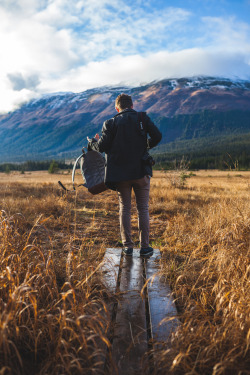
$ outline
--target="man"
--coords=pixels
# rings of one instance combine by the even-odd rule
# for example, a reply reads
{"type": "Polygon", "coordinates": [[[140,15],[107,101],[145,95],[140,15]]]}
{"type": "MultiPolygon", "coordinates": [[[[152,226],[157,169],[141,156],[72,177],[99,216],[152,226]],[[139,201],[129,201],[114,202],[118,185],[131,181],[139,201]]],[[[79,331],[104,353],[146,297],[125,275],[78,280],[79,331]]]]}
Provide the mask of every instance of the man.
{"type": "Polygon", "coordinates": [[[141,246],[140,253],[141,256],[149,256],[153,254],[153,248],[149,246],[149,212],[148,208],[150,184],[150,178],[152,175],[152,168],[148,159],[147,148],[152,148],[158,144],[162,137],[161,133],[148,116],[144,113],[137,113],[133,108],[133,104],[131,96],[125,94],[121,94],[116,98],[115,105],[118,114],[112,118],[104,122],[101,139],[98,134],[91,140],[89,139],[88,149],[106,153],[106,159],[105,182],[108,187],[118,191],[120,227],[122,242],[124,247],[122,252],[127,255],[132,255],[134,244],[131,237],[131,192],[133,187],[135,195],[138,214],[139,236],[141,246]],[[147,134],[151,137],[147,140],[147,134]]]}

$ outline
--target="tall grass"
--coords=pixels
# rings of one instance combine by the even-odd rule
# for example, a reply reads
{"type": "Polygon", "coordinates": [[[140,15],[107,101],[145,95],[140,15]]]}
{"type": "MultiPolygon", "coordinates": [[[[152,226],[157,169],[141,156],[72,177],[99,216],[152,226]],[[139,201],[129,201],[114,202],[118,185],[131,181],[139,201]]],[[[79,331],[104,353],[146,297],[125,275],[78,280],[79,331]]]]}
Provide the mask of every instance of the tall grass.
{"type": "Polygon", "coordinates": [[[167,345],[164,349],[155,353],[157,365],[156,374],[163,374],[250,374],[250,249],[249,245],[250,225],[249,195],[248,182],[232,175],[232,182],[228,177],[212,179],[208,183],[198,178],[192,178],[185,190],[172,189],[170,183],[165,193],[166,208],[170,206],[173,213],[170,217],[163,235],[164,243],[162,248],[164,256],[163,261],[162,274],[170,281],[179,311],[181,325],[172,337],[171,346],[167,345]]]}
{"type": "MultiPolygon", "coordinates": [[[[107,330],[110,318],[108,310],[109,296],[97,271],[106,247],[119,246],[118,204],[113,192],[108,191],[92,198],[84,189],[75,195],[64,195],[56,185],[57,176],[36,173],[32,174],[5,176],[0,185],[0,356],[1,374],[101,374],[108,345],[107,330]]],[[[178,309],[181,324],[163,348],[155,351],[155,375],[167,374],[250,374],[250,294],[249,290],[250,268],[249,232],[250,226],[249,203],[249,173],[197,172],[185,181],[185,186],[172,184],[173,176],[157,172],[152,180],[150,209],[151,213],[151,238],[153,245],[162,251],[162,261],[161,274],[171,285],[178,309]]],[[[135,208],[132,214],[132,227],[135,241],[137,238],[137,218],[135,208]]]]}
{"type": "Polygon", "coordinates": [[[1,204],[7,209],[0,212],[0,354],[1,374],[74,374],[101,373],[106,353],[105,349],[109,344],[105,334],[107,323],[107,310],[104,300],[102,283],[97,273],[104,248],[92,248],[90,244],[85,245],[77,235],[74,226],[74,210],[69,210],[71,198],[67,201],[51,186],[43,186],[44,190],[22,186],[17,191],[13,185],[7,189],[1,204]],[[63,242],[57,240],[56,230],[63,232],[63,242]],[[32,191],[32,199],[26,202],[25,189],[27,194],[32,191]],[[10,192],[15,193],[15,200],[10,192]],[[33,219],[39,213],[38,217],[33,219]]]}

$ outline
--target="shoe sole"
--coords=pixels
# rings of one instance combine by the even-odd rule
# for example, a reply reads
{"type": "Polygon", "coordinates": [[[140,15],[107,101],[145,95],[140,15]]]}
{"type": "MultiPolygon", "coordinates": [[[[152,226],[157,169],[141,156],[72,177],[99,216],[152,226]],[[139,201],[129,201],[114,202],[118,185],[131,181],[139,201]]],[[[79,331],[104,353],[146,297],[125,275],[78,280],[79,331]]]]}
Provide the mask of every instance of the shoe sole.
{"type": "Polygon", "coordinates": [[[122,253],[127,256],[132,256],[133,255],[133,251],[132,253],[127,253],[123,251],[122,253]]]}
{"type": "Polygon", "coordinates": [[[140,254],[141,257],[145,257],[150,256],[153,254],[153,251],[145,254],[140,254]]]}

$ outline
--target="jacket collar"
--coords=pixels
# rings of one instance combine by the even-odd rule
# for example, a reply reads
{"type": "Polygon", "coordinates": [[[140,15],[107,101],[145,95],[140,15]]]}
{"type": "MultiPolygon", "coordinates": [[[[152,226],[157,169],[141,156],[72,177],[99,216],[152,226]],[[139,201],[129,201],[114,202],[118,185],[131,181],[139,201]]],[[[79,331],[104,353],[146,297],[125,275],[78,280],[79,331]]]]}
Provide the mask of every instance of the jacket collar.
{"type": "Polygon", "coordinates": [[[134,109],[130,108],[126,109],[125,109],[116,114],[114,117],[118,116],[127,112],[136,112],[134,109]]]}

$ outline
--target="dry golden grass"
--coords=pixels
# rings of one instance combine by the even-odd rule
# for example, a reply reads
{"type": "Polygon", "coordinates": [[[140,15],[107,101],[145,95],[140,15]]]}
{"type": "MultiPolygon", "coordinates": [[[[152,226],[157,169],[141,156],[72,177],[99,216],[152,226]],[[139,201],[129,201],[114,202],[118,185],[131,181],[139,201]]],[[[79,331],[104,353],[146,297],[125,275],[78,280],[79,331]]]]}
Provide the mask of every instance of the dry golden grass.
{"type": "Polygon", "coordinates": [[[155,354],[157,359],[158,367],[157,374],[249,374],[250,368],[249,348],[250,342],[250,252],[249,244],[250,226],[249,173],[206,172],[204,171],[189,179],[185,189],[174,189],[167,183],[168,173],[163,180],[159,179],[152,190],[153,207],[158,215],[167,219],[164,233],[162,237],[161,248],[163,252],[162,273],[170,282],[180,314],[181,325],[172,338],[171,349],[167,347],[155,354]],[[160,205],[157,201],[164,201],[164,209],[160,210],[160,205]],[[161,189],[164,183],[167,189],[161,189]]]}
{"type": "MultiPolygon", "coordinates": [[[[64,374],[101,373],[101,366],[108,343],[106,335],[109,317],[107,309],[108,297],[97,270],[106,247],[119,246],[118,203],[114,192],[109,191],[97,196],[92,196],[82,187],[77,194],[64,194],[57,184],[58,178],[64,183],[70,182],[70,175],[50,175],[46,172],[33,172],[22,175],[18,173],[8,175],[0,174],[0,310],[0,354],[1,374],[64,374]]],[[[250,172],[234,172],[200,171],[186,181],[186,186],[182,189],[172,186],[170,173],[157,172],[152,180],[151,199],[151,238],[153,245],[162,251],[162,264],[161,273],[170,282],[178,308],[181,324],[171,339],[171,345],[154,353],[156,361],[155,374],[249,374],[250,320],[250,294],[249,290],[250,262],[249,238],[250,220],[249,210],[250,172]]],[[[134,208],[131,225],[137,238],[137,216],[134,208]]]]}
{"type": "MultiPolygon", "coordinates": [[[[1,311],[0,324],[0,356],[1,374],[68,374],[101,373],[108,343],[106,336],[107,323],[109,320],[106,305],[108,298],[97,271],[105,249],[97,234],[99,228],[95,216],[102,215],[101,211],[97,213],[95,200],[89,200],[89,193],[83,192],[76,196],[70,194],[66,197],[57,185],[54,176],[52,184],[51,176],[46,173],[31,173],[19,182],[20,175],[1,176],[0,195],[0,307],[1,311]],[[40,183],[48,178],[49,182],[40,183]]],[[[104,237],[101,230],[99,236],[104,237]]]]}

